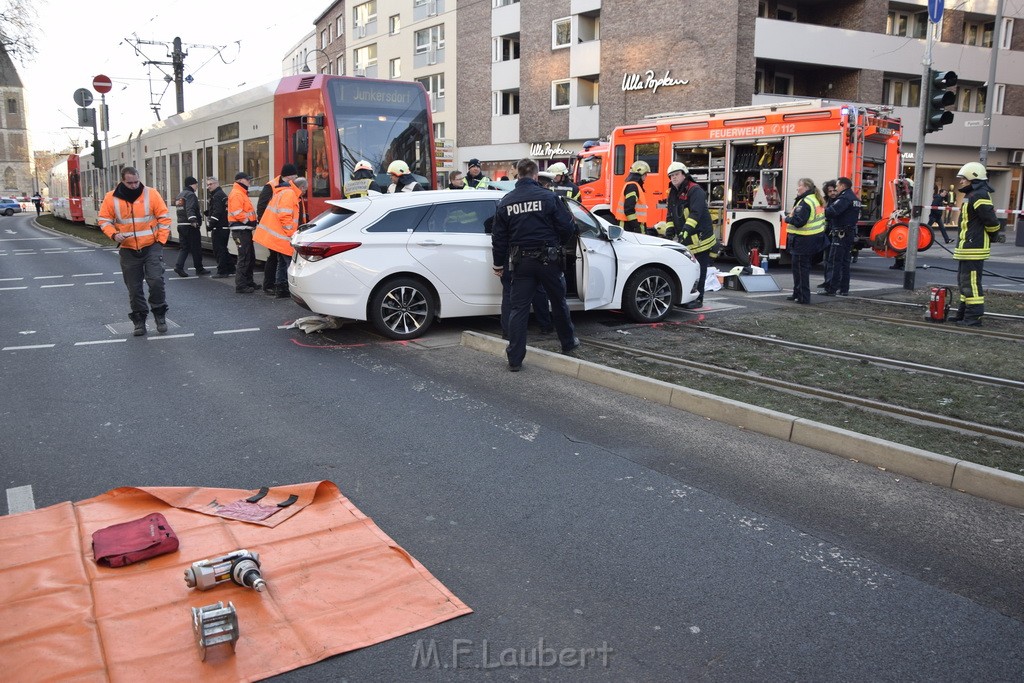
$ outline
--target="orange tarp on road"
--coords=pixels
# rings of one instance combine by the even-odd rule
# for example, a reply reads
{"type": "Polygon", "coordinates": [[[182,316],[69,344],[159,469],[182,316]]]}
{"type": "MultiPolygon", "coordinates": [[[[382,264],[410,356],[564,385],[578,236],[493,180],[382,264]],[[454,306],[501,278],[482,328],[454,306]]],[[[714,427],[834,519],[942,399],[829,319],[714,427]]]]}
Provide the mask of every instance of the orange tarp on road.
{"type": "Polygon", "coordinates": [[[4,681],[227,681],[260,679],[427,627],[472,611],[351,503],[330,481],[273,488],[264,500],[273,505],[295,493],[297,502],[257,524],[216,517],[218,507],[251,496],[252,491],[188,488],[120,488],[91,499],[0,518],[0,657],[4,681]],[[175,552],[122,568],[99,567],[92,559],[91,536],[96,530],[154,513],[161,512],[179,537],[180,548],[175,552]],[[259,593],[228,582],[205,592],[187,588],[182,577],[191,563],[241,548],[259,553],[268,591],[259,593]],[[220,602],[236,605],[240,633],[234,655],[226,645],[211,649],[203,662],[193,633],[191,608],[220,602]]]}

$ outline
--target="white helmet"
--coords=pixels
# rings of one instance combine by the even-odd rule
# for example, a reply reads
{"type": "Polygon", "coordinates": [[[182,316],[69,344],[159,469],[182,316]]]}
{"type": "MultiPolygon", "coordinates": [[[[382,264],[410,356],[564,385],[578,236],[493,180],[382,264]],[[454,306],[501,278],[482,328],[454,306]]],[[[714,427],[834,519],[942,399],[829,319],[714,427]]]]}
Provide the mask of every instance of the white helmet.
{"type": "Polygon", "coordinates": [[[372,172],[373,168],[369,161],[364,160],[360,160],[353,168],[353,172],[361,170],[368,170],[372,172]]]}
{"type": "Polygon", "coordinates": [[[670,163],[667,169],[667,174],[670,175],[676,171],[680,171],[689,176],[689,171],[685,164],[679,161],[670,163]]]}
{"type": "Polygon", "coordinates": [[[567,175],[569,171],[566,165],[561,162],[557,162],[557,163],[550,165],[547,169],[548,172],[554,175],[567,175]]]}
{"type": "Polygon", "coordinates": [[[650,173],[650,167],[647,162],[642,160],[638,160],[633,163],[630,168],[630,173],[636,173],[641,175],[645,175],[650,173]]]}
{"type": "Polygon", "coordinates": [[[957,177],[962,177],[969,180],[987,180],[987,172],[984,166],[979,162],[969,162],[963,165],[957,174],[957,177]]]}
{"type": "Polygon", "coordinates": [[[387,170],[388,174],[404,175],[410,173],[409,166],[403,160],[395,160],[390,163],[387,170]]]}

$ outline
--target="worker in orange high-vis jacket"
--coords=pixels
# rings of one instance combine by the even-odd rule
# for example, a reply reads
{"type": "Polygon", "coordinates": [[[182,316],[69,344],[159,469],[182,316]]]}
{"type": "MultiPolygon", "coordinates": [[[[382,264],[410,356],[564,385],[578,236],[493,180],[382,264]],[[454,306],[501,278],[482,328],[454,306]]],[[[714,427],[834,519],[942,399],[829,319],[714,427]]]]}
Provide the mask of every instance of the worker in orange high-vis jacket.
{"type": "Polygon", "coordinates": [[[287,271],[293,251],[290,241],[301,222],[301,199],[305,194],[307,183],[306,178],[298,177],[290,181],[282,177],[253,235],[254,242],[261,244],[271,251],[278,254],[276,274],[277,287],[275,296],[280,299],[289,297],[287,271]]]}
{"type": "Polygon", "coordinates": [[[257,225],[257,213],[248,194],[251,176],[243,171],[235,175],[235,182],[228,197],[227,218],[232,238],[237,248],[238,254],[235,271],[235,293],[252,293],[257,287],[253,279],[254,263],[253,232],[257,225]]]}
{"type": "Polygon", "coordinates": [[[123,278],[129,293],[131,311],[130,318],[134,324],[134,336],[145,335],[148,312],[152,309],[158,332],[167,332],[166,314],[168,307],[165,294],[163,248],[169,236],[171,220],[167,205],[156,189],[147,187],[141,183],[138,170],[127,165],[121,169],[121,181],[114,190],[106,194],[99,212],[98,222],[100,228],[106,236],[118,243],[123,278]],[[143,282],[149,289],[148,306],[143,282]]]}

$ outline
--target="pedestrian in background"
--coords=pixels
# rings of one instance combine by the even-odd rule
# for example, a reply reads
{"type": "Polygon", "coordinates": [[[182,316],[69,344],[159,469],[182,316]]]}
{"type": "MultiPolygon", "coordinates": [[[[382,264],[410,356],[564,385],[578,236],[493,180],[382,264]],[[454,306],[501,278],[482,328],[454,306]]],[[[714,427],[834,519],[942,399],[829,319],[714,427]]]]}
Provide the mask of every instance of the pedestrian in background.
{"type": "Polygon", "coordinates": [[[791,256],[794,285],[793,294],[786,299],[801,304],[810,304],[810,286],[809,282],[812,256],[821,252],[824,247],[824,234],[825,222],[823,199],[814,182],[808,178],[800,178],[797,184],[797,195],[791,213],[782,217],[787,225],[787,248],[791,256]]]}
{"type": "Polygon", "coordinates": [[[419,184],[411,173],[410,169],[406,162],[400,160],[396,160],[389,163],[388,172],[392,180],[392,184],[388,188],[387,192],[390,193],[421,191],[425,189],[419,184]]]}
{"type": "Polygon", "coordinates": [[[447,187],[448,190],[461,190],[465,188],[465,179],[463,173],[460,171],[453,171],[449,176],[449,181],[447,187]]]}
{"type": "MultiPolygon", "coordinates": [[[[276,189],[284,181],[290,182],[298,178],[298,170],[295,164],[287,163],[282,166],[280,175],[274,178],[263,187],[256,206],[257,222],[261,221],[268,205],[273,198],[276,189]]],[[[270,250],[264,265],[263,290],[266,295],[275,295],[277,286],[276,275],[278,264],[278,252],[270,250]]],[[[288,283],[283,283],[286,288],[288,283]]]]}
{"type": "Polygon", "coordinates": [[[42,210],[42,195],[37,191],[32,195],[32,200],[35,207],[37,213],[37,217],[41,216],[42,210]]]}
{"type": "Polygon", "coordinates": [[[930,228],[935,223],[941,232],[945,244],[949,244],[953,241],[948,235],[944,221],[943,216],[948,200],[947,199],[945,190],[939,190],[938,186],[934,184],[930,211],[928,217],[928,221],[926,225],[930,228]]]}
{"type": "Polygon", "coordinates": [[[98,215],[98,224],[103,233],[118,244],[122,276],[129,293],[130,318],[134,324],[134,336],[146,335],[146,320],[151,309],[160,334],[167,331],[166,314],[168,307],[165,293],[163,247],[169,237],[171,221],[167,205],[156,189],[142,186],[137,168],[126,166],[121,169],[121,182],[105,196],[98,215]],[[144,284],[149,290],[148,305],[144,284]]]}
{"type": "Polygon", "coordinates": [[[235,292],[244,294],[251,293],[257,288],[253,279],[254,261],[253,231],[257,224],[257,214],[248,195],[251,177],[242,171],[236,174],[227,204],[228,227],[238,250],[237,261],[235,265],[235,292]]]}
{"type": "Polygon", "coordinates": [[[177,227],[179,238],[179,251],[174,272],[181,277],[189,277],[184,267],[190,254],[197,276],[211,272],[203,267],[202,260],[201,228],[202,220],[199,201],[196,192],[200,181],[190,176],[185,179],[184,187],[175,199],[177,218],[177,227]]]}
{"type": "Polygon", "coordinates": [[[290,242],[291,238],[300,224],[302,214],[300,197],[304,196],[307,185],[305,178],[296,178],[287,181],[282,178],[253,235],[253,241],[277,254],[275,279],[277,283],[276,298],[287,298],[289,294],[287,279],[287,271],[291,256],[294,252],[290,242]]]}
{"type": "Polygon", "coordinates": [[[217,263],[217,272],[211,277],[216,278],[226,278],[235,274],[234,260],[228,249],[230,234],[227,217],[228,196],[221,187],[218,179],[214,177],[207,177],[206,186],[209,194],[208,207],[205,213],[207,221],[207,230],[210,235],[215,259],[217,263]]]}
{"type": "Polygon", "coordinates": [[[492,235],[492,266],[496,276],[502,277],[507,267],[512,272],[511,307],[509,322],[509,342],[506,352],[510,371],[520,371],[526,352],[527,328],[530,305],[539,283],[543,285],[551,302],[554,325],[564,353],[569,353],[579,346],[570,316],[566,299],[566,286],[561,261],[562,250],[576,232],[575,220],[563,201],[537,183],[538,166],[534,160],[527,158],[518,161],[516,186],[498,202],[492,235]]]}
{"type": "Polygon", "coordinates": [[[818,285],[818,290],[823,290],[828,284],[831,278],[831,259],[830,255],[831,245],[831,228],[827,211],[827,207],[833,202],[838,194],[836,180],[827,180],[822,185],[822,192],[826,208],[826,226],[825,230],[827,243],[825,248],[826,250],[823,262],[824,274],[824,279],[822,283],[818,285]]]}
{"type": "Polygon", "coordinates": [[[837,181],[837,185],[834,197],[826,206],[824,211],[829,231],[830,244],[827,254],[827,279],[820,293],[829,296],[839,295],[847,296],[849,292],[850,278],[851,250],[857,234],[857,224],[861,211],[861,204],[857,196],[852,190],[852,180],[841,176],[837,181]]]}
{"type": "Polygon", "coordinates": [[[982,282],[984,263],[990,256],[990,244],[1001,230],[1001,226],[996,216],[990,193],[994,189],[987,183],[987,169],[979,162],[969,162],[962,167],[956,177],[959,191],[965,194],[960,210],[959,240],[953,256],[958,262],[957,282],[960,294],[960,304],[954,319],[955,324],[963,326],[981,326],[984,312],[984,292],[982,282]]]}
{"type": "Polygon", "coordinates": [[[490,179],[482,173],[481,165],[478,159],[474,158],[469,160],[467,173],[465,177],[464,189],[487,189],[489,185],[490,179]]]}

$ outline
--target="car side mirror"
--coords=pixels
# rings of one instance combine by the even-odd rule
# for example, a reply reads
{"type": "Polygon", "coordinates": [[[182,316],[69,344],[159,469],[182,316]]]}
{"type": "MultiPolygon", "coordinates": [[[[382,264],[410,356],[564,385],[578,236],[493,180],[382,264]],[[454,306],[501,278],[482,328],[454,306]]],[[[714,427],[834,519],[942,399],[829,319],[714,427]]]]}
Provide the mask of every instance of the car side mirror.
{"type": "Polygon", "coordinates": [[[610,225],[608,228],[608,236],[609,240],[615,240],[621,238],[624,229],[620,226],[610,225]]]}

